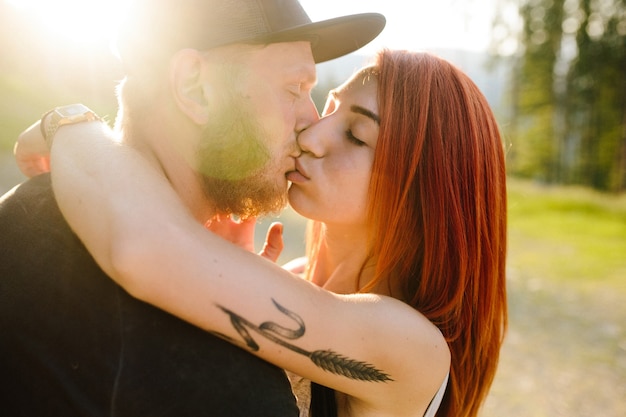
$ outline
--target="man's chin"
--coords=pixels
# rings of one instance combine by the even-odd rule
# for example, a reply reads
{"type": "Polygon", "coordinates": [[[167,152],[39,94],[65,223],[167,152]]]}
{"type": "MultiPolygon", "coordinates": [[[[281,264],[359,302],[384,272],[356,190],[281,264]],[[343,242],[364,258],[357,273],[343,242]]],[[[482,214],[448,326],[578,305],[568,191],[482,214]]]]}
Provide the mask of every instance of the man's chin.
{"type": "Polygon", "coordinates": [[[203,190],[208,200],[212,202],[217,212],[225,214],[231,214],[241,218],[262,217],[278,214],[287,206],[288,201],[287,197],[288,183],[284,177],[278,180],[269,181],[266,175],[259,174],[239,180],[226,180],[217,178],[203,177],[203,190]]]}
{"type": "Polygon", "coordinates": [[[287,207],[287,203],[286,199],[281,199],[280,201],[266,202],[260,202],[243,205],[236,212],[230,213],[242,219],[272,217],[276,217],[287,207]]]}

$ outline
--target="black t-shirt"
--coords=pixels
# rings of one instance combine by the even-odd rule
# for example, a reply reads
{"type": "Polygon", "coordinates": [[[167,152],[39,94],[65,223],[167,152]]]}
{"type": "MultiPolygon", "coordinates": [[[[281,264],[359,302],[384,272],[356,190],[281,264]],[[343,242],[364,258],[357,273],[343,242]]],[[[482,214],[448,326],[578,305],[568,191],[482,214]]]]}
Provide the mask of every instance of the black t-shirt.
{"type": "Polygon", "coordinates": [[[49,175],[41,175],[19,186],[0,199],[0,416],[97,416],[140,417],[144,416],[279,417],[298,415],[296,404],[283,371],[216,337],[132,297],[106,276],[70,229],[60,213],[51,190],[49,175]]]}

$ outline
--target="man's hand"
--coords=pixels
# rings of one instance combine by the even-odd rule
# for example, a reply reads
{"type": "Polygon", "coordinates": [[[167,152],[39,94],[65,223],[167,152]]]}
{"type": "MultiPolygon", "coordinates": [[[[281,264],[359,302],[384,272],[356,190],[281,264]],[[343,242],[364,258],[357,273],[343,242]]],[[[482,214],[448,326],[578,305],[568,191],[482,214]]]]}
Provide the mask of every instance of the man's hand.
{"type": "MultiPolygon", "coordinates": [[[[250,219],[238,221],[234,220],[229,216],[217,216],[205,225],[208,230],[237,245],[249,251],[254,252],[254,239],[256,219],[250,219]]],[[[282,238],[283,225],[280,223],[272,223],[269,227],[264,245],[259,255],[275,263],[282,252],[284,245],[282,238]]]]}
{"type": "Polygon", "coordinates": [[[50,171],[50,151],[46,143],[40,130],[40,121],[38,121],[20,134],[14,148],[14,155],[18,166],[22,173],[29,178],[50,171]]]}

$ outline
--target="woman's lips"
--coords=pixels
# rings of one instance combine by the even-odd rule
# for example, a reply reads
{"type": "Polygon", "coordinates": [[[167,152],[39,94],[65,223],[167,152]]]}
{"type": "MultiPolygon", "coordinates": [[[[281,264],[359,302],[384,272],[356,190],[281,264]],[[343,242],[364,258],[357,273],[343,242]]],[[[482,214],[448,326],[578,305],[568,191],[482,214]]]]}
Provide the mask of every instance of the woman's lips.
{"type": "Polygon", "coordinates": [[[296,183],[302,183],[307,181],[310,179],[306,173],[297,159],[295,161],[295,170],[293,171],[288,172],[286,176],[289,181],[296,183]]]}

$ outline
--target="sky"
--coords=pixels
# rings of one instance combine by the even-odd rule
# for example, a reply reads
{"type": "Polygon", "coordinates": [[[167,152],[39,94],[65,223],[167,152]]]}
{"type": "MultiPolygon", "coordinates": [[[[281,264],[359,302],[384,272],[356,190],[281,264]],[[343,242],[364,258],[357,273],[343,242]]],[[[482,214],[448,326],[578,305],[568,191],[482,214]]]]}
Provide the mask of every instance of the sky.
{"type": "MultiPolygon", "coordinates": [[[[450,48],[484,52],[488,47],[495,0],[304,0],[300,1],[313,21],[320,20],[348,14],[366,12],[378,12],[384,14],[387,19],[387,25],[382,34],[363,50],[370,53],[380,47],[415,49],[450,48]]],[[[46,29],[55,31],[76,42],[84,42],[109,36],[114,27],[116,14],[126,1],[121,0],[1,0],[17,8],[26,9],[34,15],[34,24],[46,29]]]]}
{"type": "Polygon", "coordinates": [[[379,12],[386,16],[387,22],[385,29],[365,50],[373,50],[383,47],[414,49],[443,48],[461,49],[475,51],[485,51],[489,44],[492,19],[495,11],[493,0],[326,0],[300,0],[312,20],[319,20],[347,14],[365,12],[379,12]]]}

